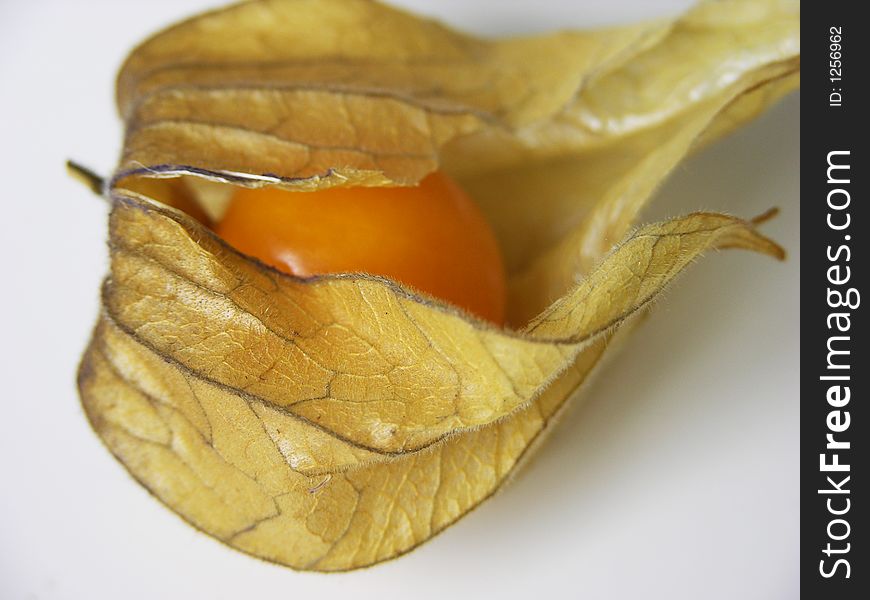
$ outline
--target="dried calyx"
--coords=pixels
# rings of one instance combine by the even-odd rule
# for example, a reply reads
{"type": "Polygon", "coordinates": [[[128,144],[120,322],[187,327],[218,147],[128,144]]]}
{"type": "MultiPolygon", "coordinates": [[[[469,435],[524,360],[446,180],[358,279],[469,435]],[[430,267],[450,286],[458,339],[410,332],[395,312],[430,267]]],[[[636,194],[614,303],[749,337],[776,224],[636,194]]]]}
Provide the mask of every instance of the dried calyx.
{"type": "Polygon", "coordinates": [[[600,32],[573,32],[497,41],[477,39],[364,0],[260,0],[208,13],[156,35],[134,51],[119,76],[118,101],[128,129],[119,169],[109,186],[111,274],[103,290],[103,312],[82,364],[80,385],[84,407],[96,431],[137,480],[196,527],[243,551],[299,569],[344,570],[366,566],[404,553],[447,527],[497,490],[596,365],[614,338],[623,336],[667,284],[706,249],[740,247],[782,257],[782,249],[756,231],[757,222],[700,212],[633,230],[639,213],[663,178],[692,150],[750,119],[798,84],[798,3],[735,0],[702,4],[679,19],[600,32]],[[331,187],[413,185],[439,167],[456,176],[484,214],[505,257],[508,329],[501,329],[381,277],[336,274],[304,279],[283,275],[233,250],[210,230],[237,186],[315,190],[331,187]]]}

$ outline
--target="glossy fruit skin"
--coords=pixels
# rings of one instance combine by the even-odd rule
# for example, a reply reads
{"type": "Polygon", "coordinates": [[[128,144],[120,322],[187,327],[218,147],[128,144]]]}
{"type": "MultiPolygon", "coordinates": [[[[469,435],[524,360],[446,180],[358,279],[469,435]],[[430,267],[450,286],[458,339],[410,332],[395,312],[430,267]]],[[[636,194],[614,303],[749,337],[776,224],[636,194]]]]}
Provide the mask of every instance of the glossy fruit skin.
{"type": "Polygon", "coordinates": [[[241,189],[235,193],[225,214],[215,229],[222,238],[240,251],[285,272],[303,277],[328,273],[359,272],[383,276],[447,302],[498,325],[504,323],[506,296],[505,272],[499,247],[490,226],[476,205],[455,182],[443,173],[437,172],[428,176],[416,187],[331,188],[312,192],[294,192],[275,188],[241,189]]]}

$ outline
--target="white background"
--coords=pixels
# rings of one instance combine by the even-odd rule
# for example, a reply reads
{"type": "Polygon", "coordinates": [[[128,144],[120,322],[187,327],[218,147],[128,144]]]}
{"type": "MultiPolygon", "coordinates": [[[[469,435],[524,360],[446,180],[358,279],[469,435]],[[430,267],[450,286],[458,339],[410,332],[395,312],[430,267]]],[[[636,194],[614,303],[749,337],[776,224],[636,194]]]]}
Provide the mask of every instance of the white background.
{"type": "MultiPolygon", "coordinates": [[[[0,172],[2,176],[0,358],[3,388],[0,427],[0,598],[80,599],[121,598],[380,598],[501,597],[784,599],[798,597],[799,280],[799,98],[793,95],[755,123],[685,164],[666,185],[646,217],[651,220],[704,207],[749,217],[777,204],[784,213],[764,229],[790,251],[785,264],[735,250],[704,258],[677,284],[588,391],[586,404],[573,408],[519,479],[451,529],[402,559],[343,576],[298,573],[244,556],[193,530],[136,485],[90,432],[73,387],[76,365],[96,315],[98,286],[106,268],[105,204],[64,175],[63,161],[71,156],[107,174],[115,161],[121,134],[112,103],[113,76],[127,49],[152,30],[211,5],[204,0],[96,1],[0,0],[0,172]]],[[[611,24],[680,12],[688,1],[608,0],[604,2],[407,0],[400,2],[469,30],[489,34],[541,31],[557,27],[611,24]]]]}

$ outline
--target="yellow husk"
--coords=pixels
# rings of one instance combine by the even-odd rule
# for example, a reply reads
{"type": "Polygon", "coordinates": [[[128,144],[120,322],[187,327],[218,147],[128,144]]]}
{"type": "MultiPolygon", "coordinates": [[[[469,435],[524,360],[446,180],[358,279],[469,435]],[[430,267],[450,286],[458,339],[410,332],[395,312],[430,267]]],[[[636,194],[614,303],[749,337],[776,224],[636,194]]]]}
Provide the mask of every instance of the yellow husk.
{"type": "Polygon", "coordinates": [[[158,34],[131,53],[118,79],[118,103],[128,131],[120,164],[109,186],[111,271],[103,290],[103,310],[79,372],[83,405],[96,432],[136,479],[191,524],[239,550],[298,569],[349,570],[393,558],[428,540],[494,493],[601,359],[613,336],[627,328],[680,272],[707,249],[737,247],[782,257],[782,249],[755,231],[756,223],[703,212],[631,230],[656,186],[689,152],[747,121],[797,85],[799,10],[797,2],[729,1],[701,4],[677,20],[607,30],[489,41],[457,33],[435,23],[365,0],[260,0],[205,14],[158,34]],[[170,207],[179,194],[191,195],[216,217],[229,185],[275,185],[304,190],[336,185],[411,185],[439,166],[458,177],[485,210],[505,252],[509,267],[511,329],[501,330],[381,278],[350,274],[304,280],[280,274],[235,252],[194,219],[170,207]]]}

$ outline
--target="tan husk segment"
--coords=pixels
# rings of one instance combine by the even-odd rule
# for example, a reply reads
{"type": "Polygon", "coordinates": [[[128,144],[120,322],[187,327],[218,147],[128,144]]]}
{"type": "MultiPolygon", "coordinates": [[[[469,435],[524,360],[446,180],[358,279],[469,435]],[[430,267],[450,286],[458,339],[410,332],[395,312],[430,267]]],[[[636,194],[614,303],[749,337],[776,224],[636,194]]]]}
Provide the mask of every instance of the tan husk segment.
{"type": "Polygon", "coordinates": [[[110,186],[110,272],[103,289],[103,309],[80,370],[81,401],[96,432],[136,479],[190,523],[235,548],[297,569],[348,570],[399,556],[448,526],[495,492],[599,361],[605,350],[682,270],[708,249],[738,247],[782,258],[782,249],[756,232],[756,223],[718,214],[698,213],[632,230],[642,207],[667,173],[699,142],[708,142],[749,119],[796,85],[799,66],[797,3],[739,0],[702,4],[680,19],[619,29],[491,41],[459,34],[435,23],[365,0],[271,0],[234,5],[187,21],[149,39],[130,55],[118,79],[118,103],[127,128],[122,160],[110,186]],[[174,198],[194,196],[212,216],[220,214],[220,195],[229,185],[278,185],[307,191],[330,185],[411,185],[440,165],[461,179],[487,213],[506,253],[510,273],[512,329],[498,329],[390,281],[358,273],[301,279],[281,274],[233,250],[195,219],[171,207],[174,198]],[[159,177],[161,185],[141,185],[142,177],[159,177]]]}

